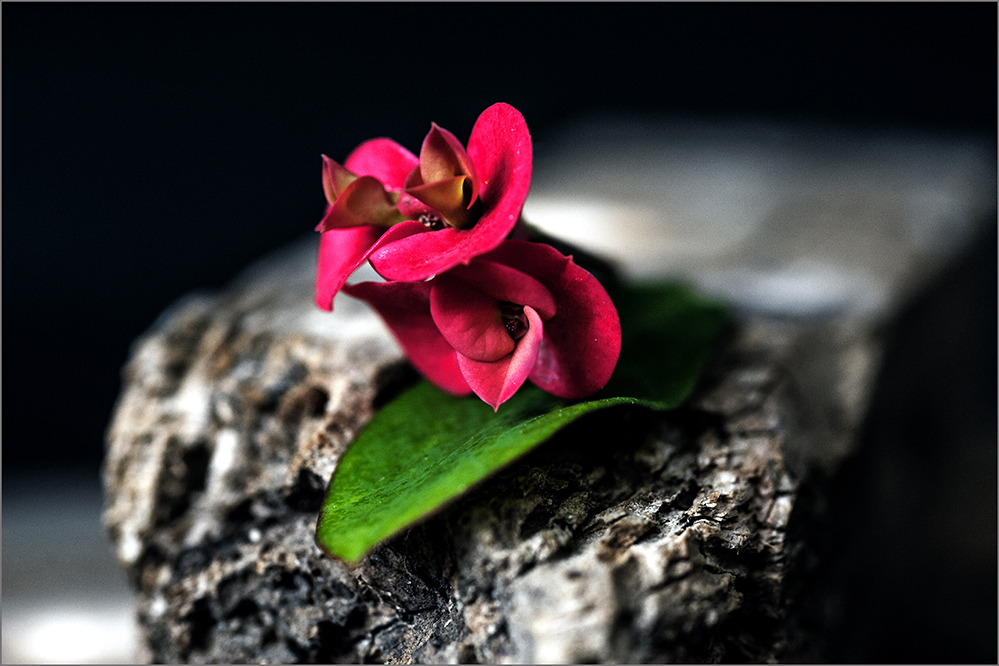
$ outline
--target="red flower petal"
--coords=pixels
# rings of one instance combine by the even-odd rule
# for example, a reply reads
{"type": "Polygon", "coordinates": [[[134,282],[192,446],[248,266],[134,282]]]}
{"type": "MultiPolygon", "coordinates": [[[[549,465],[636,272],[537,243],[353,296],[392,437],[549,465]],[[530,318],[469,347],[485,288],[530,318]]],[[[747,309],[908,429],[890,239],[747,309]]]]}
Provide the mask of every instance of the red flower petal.
{"type": "Polygon", "coordinates": [[[344,285],[349,276],[367,260],[370,253],[385,243],[393,241],[424,230],[419,222],[403,222],[384,232],[380,227],[366,226],[343,229],[334,229],[321,234],[316,274],[315,291],[315,303],[324,310],[331,311],[333,299],[344,285]]]}
{"type": "Polygon", "coordinates": [[[589,273],[548,245],[518,240],[508,240],[482,259],[510,266],[533,276],[549,289],[558,304],[558,314],[545,321],[545,335],[530,379],[542,389],[559,397],[578,398],[589,396],[604,386],[611,377],[620,354],[621,330],[617,311],[602,285],[589,273]]]}
{"type": "Polygon", "coordinates": [[[446,229],[412,236],[402,241],[387,245],[371,255],[371,261],[380,274],[392,280],[422,280],[461,264],[466,264],[474,257],[495,248],[511,232],[519,217],[530,186],[532,163],[531,137],[522,115],[509,104],[492,105],[481,114],[472,131],[467,152],[475,167],[479,183],[479,196],[484,206],[483,216],[468,230],[446,229]]]}
{"type": "Polygon", "coordinates": [[[540,345],[544,336],[543,324],[540,316],[531,307],[523,307],[529,326],[526,334],[517,343],[513,353],[502,359],[492,363],[476,361],[459,354],[457,356],[457,363],[463,377],[474,393],[497,411],[499,406],[513,395],[528,377],[535,365],[540,345]]]}
{"type": "Polygon", "coordinates": [[[364,282],[357,284],[344,286],[345,292],[370,304],[390,328],[412,364],[430,381],[445,391],[457,395],[467,395],[470,390],[459,369],[455,352],[439,332],[430,315],[430,282],[364,282]]]}
{"type": "Polygon", "coordinates": [[[360,176],[366,175],[373,176],[379,180],[388,188],[394,190],[402,190],[405,179],[411,170],[419,165],[419,159],[404,147],[389,138],[376,138],[364,142],[353,151],[344,162],[344,168],[360,176]]]}
{"type": "Polygon", "coordinates": [[[456,281],[476,288],[500,302],[508,302],[523,306],[532,306],[545,320],[553,317],[557,311],[556,301],[546,286],[527,273],[507,265],[479,258],[475,260],[468,266],[459,266],[439,277],[437,282],[446,285],[456,281]]]}
{"type": "Polygon", "coordinates": [[[468,153],[477,170],[479,182],[479,196],[484,199],[490,213],[498,218],[495,223],[505,229],[504,237],[517,221],[530,188],[533,154],[530,134],[522,114],[513,107],[504,103],[497,103],[488,108],[481,114],[472,130],[468,145],[468,153]]]}
{"type": "Polygon", "coordinates": [[[465,283],[448,272],[434,280],[430,295],[430,311],[436,326],[447,341],[458,353],[475,361],[490,362],[496,361],[513,352],[516,345],[504,325],[497,300],[471,285],[465,283]]]}
{"type": "Polygon", "coordinates": [[[317,263],[315,286],[315,303],[324,310],[331,311],[333,298],[342,287],[349,275],[366,260],[369,250],[384,230],[378,227],[363,226],[339,230],[335,229],[321,234],[317,263]]]}

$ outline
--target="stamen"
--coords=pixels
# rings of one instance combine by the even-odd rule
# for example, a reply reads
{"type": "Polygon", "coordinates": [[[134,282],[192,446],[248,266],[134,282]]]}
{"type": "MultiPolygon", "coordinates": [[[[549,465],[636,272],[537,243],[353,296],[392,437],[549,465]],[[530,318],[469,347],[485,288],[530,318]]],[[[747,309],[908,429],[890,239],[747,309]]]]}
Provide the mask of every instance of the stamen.
{"type": "Polygon", "coordinates": [[[419,216],[417,220],[430,230],[439,230],[444,228],[444,223],[441,218],[435,215],[424,213],[419,216]]]}
{"type": "Polygon", "coordinates": [[[529,324],[523,312],[523,306],[508,302],[504,302],[500,304],[500,313],[503,324],[511,338],[516,341],[523,337],[527,332],[529,328],[529,324]]]}

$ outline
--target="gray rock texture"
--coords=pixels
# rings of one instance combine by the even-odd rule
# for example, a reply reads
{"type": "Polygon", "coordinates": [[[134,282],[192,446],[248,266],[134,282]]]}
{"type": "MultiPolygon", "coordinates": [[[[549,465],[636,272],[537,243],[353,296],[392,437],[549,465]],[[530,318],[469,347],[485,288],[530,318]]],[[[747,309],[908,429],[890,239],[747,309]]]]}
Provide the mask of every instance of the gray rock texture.
{"type": "MultiPolygon", "coordinates": [[[[953,203],[937,216],[912,202],[919,214],[897,218],[850,196],[849,186],[873,187],[863,178],[829,187],[830,208],[813,197],[792,216],[764,216],[749,233],[715,244],[670,257],[681,268],[653,270],[645,259],[631,266],[636,277],[679,273],[735,304],[737,321],[719,341],[696,394],[681,408],[664,414],[625,407],[589,415],[428,520],[379,546],[353,569],[324,556],[313,543],[317,510],[338,459],[378,406],[415,378],[386,329],[367,308],[341,296],[331,316],[310,303],[315,239],[263,260],[222,293],[193,295],[170,309],[134,347],[108,440],[105,522],[135,589],[148,660],[171,662],[576,662],[765,661],[819,658],[802,606],[814,557],[811,539],[826,514],[825,483],[855,448],[883,348],[878,332],[903,295],[919,287],[959,244],[919,244],[948,224],[966,238],[981,206],[981,177],[989,175],[974,153],[954,143],[941,163],[941,146],[904,143],[908,161],[892,170],[895,152],[851,151],[827,141],[854,162],[838,168],[881,173],[880,193],[905,213],[914,154],[932,167],[929,179],[953,203]],[[849,240],[823,230],[836,215],[848,218],[849,240]],[[832,250],[822,255],[821,238],[833,238],[832,250]],[[882,260],[862,260],[851,247],[882,260]]],[[[621,177],[623,197],[590,189],[610,209],[624,199],[652,210],[664,190],[647,181],[657,173],[674,185],[684,162],[729,173],[724,197],[745,189],[748,211],[789,210],[806,184],[815,193],[828,175],[814,149],[746,133],[679,144],[657,133],[638,148],[617,134],[617,160],[640,184],[621,177]],[[744,166],[738,156],[778,154],[772,172],[744,166]],[[660,158],[678,145],[686,146],[687,158],[660,158]],[[711,161],[718,144],[736,151],[711,161]],[[753,153],[762,140],[772,153],[753,153]]],[[[561,196],[573,189],[538,170],[541,194],[533,199],[536,222],[557,234],[561,196]]],[[[584,186],[589,167],[607,152],[592,145],[586,155],[564,154],[584,186]]],[[[676,196],[689,211],[708,210],[711,191],[676,196]]],[[[641,234],[622,220],[617,228],[650,252],[641,234]]]]}

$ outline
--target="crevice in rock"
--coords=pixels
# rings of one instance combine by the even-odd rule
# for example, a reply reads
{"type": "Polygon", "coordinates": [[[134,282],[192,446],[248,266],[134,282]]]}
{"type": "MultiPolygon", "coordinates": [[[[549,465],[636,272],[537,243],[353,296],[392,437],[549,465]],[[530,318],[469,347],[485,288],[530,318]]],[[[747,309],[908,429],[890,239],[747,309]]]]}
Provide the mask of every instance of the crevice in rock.
{"type": "Polygon", "coordinates": [[[300,468],[293,483],[285,494],[284,502],[292,512],[318,513],[326,491],[325,484],[319,476],[309,469],[300,468]]]}
{"type": "Polygon", "coordinates": [[[204,440],[199,440],[186,446],[173,437],[168,443],[165,463],[160,473],[154,523],[154,527],[161,527],[171,524],[185,515],[198,494],[205,490],[211,454],[209,444],[204,440]]]}
{"type": "Polygon", "coordinates": [[[283,396],[277,408],[277,416],[283,421],[290,423],[297,422],[304,417],[317,418],[324,416],[329,399],[329,394],[327,390],[318,386],[298,386],[287,391],[283,396]]]}
{"type": "Polygon", "coordinates": [[[317,663],[336,663],[342,661],[344,657],[356,653],[356,645],[366,637],[365,626],[368,618],[363,608],[355,607],[341,625],[327,620],[320,621],[316,626],[315,648],[309,657],[317,663]]]}
{"type": "Polygon", "coordinates": [[[191,610],[184,618],[188,626],[189,636],[188,647],[186,651],[188,658],[194,650],[204,650],[208,648],[210,639],[216,620],[211,611],[209,601],[204,598],[199,598],[195,602],[191,610]]]}

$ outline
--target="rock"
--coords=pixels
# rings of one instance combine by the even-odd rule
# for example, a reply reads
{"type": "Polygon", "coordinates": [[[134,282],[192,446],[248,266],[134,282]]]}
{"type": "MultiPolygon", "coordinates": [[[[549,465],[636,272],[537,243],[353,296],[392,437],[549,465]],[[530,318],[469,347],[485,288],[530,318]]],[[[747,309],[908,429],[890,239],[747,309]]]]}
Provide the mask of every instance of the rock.
{"type": "MultiPolygon", "coordinates": [[[[441,512],[376,548],[354,568],[325,557],[313,543],[317,511],[338,458],[379,406],[415,378],[379,319],[357,301],[339,296],[332,317],[311,304],[315,238],[265,260],[220,294],[195,294],[170,309],[134,347],[108,439],[106,524],[136,592],[148,659],[160,662],[623,662],[796,660],[809,655],[810,629],[793,612],[809,569],[809,535],[823,525],[825,483],[853,450],[876,375],[882,345],[877,328],[908,288],[930,279],[906,251],[878,268],[877,303],[816,290],[775,303],[740,291],[737,323],[720,341],[695,395],[681,408],[664,414],[623,407],[589,415],[441,512]]],[[[727,253],[717,253],[689,278],[732,296],[745,276],[727,253]]],[[[853,268],[827,260],[837,275],[856,275],[853,268]]],[[[875,225],[869,238],[899,239],[875,225]]],[[[766,247],[765,238],[753,237],[750,247],[766,247]]],[[[771,225],[778,236],[789,233],[786,225],[771,225]]]]}

